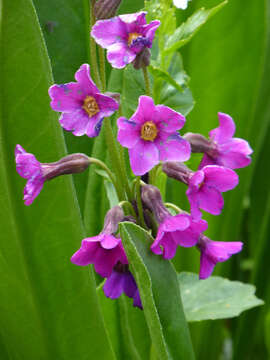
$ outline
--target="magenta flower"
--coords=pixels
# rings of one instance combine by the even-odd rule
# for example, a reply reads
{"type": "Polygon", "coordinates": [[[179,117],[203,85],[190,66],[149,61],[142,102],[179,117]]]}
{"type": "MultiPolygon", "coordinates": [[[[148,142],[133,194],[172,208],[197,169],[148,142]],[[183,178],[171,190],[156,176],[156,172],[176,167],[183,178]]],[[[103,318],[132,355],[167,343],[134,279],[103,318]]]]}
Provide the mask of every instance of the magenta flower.
{"type": "Polygon", "coordinates": [[[211,130],[209,134],[210,138],[210,149],[206,151],[203,157],[199,169],[207,165],[219,165],[233,169],[242,168],[250,165],[251,159],[249,155],[253,152],[249,145],[247,141],[239,138],[233,138],[235,131],[235,125],[233,119],[229,115],[219,112],[218,114],[220,126],[218,128],[211,130]]]}
{"type": "Polygon", "coordinates": [[[159,226],[157,235],[155,240],[151,246],[151,250],[156,254],[160,255],[163,254],[164,259],[172,259],[175,255],[178,246],[189,247],[195,246],[199,239],[200,234],[207,229],[207,222],[203,220],[196,221],[192,219],[190,215],[185,213],[181,213],[174,216],[167,216],[159,226]]]}
{"type": "Polygon", "coordinates": [[[20,145],[16,145],[15,152],[16,169],[20,176],[28,180],[24,189],[24,199],[25,205],[30,205],[39,194],[42,189],[45,180],[43,174],[42,168],[42,164],[38,161],[34,155],[25,151],[20,145]]]}
{"type": "Polygon", "coordinates": [[[118,68],[123,68],[128,64],[135,60],[136,56],[145,48],[151,48],[155,33],[160,24],[158,20],[153,21],[149,24],[146,23],[146,11],[133,14],[122,15],[106,20],[98,20],[91,30],[91,35],[100,46],[107,49],[107,58],[113,67],[118,68]]]}
{"type": "Polygon", "coordinates": [[[66,156],[56,162],[50,163],[40,163],[33,154],[26,152],[20,145],[16,145],[15,150],[15,155],[16,169],[20,176],[28,180],[24,189],[24,197],[25,205],[30,205],[39,194],[43,186],[44,182],[54,178],[61,175],[68,174],[78,173],[84,171],[90,164],[89,158],[85,155],[79,153],[66,156]]]}
{"type": "Polygon", "coordinates": [[[140,96],[138,107],[136,111],[129,120],[124,117],[119,118],[117,122],[118,128],[118,140],[123,147],[128,147],[131,167],[135,175],[142,175],[150,170],[161,161],[185,161],[189,159],[190,155],[190,144],[180,136],[177,130],[181,129],[185,122],[185,117],[181,114],[163,105],[155,105],[151,97],[145,96],[140,96]]]}
{"type": "Polygon", "coordinates": [[[200,271],[199,278],[204,279],[208,278],[212,273],[215,265],[219,262],[223,262],[229,259],[232,255],[237,253],[242,250],[243,242],[219,242],[213,241],[206,237],[207,236],[202,235],[199,241],[198,246],[200,250],[201,254],[200,261],[200,271]]]}
{"type": "Polygon", "coordinates": [[[49,88],[49,94],[52,100],[51,105],[52,109],[62,113],[59,120],[62,127],[68,131],[72,131],[74,135],[81,136],[85,134],[89,137],[94,137],[98,135],[100,131],[102,123],[104,117],[110,117],[118,108],[118,103],[112,98],[101,93],[90,77],[90,68],[88,64],[83,64],[75,74],[75,78],[77,82],[72,82],[59,85],[54,85],[49,88]]]}
{"type": "Polygon", "coordinates": [[[192,217],[197,220],[201,218],[202,215],[200,209],[204,210],[214,215],[219,215],[223,209],[224,201],[221,192],[225,192],[234,188],[238,183],[238,176],[232,169],[214,165],[209,165],[191,174],[188,183],[189,187],[186,193],[190,203],[192,217]]]}
{"type": "Polygon", "coordinates": [[[129,270],[128,265],[124,265],[119,262],[115,267],[111,275],[107,279],[103,287],[103,290],[106,296],[112,299],[119,298],[123,293],[127,296],[134,299],[133,305],[142,309],[142,305],[137,285],[132,274],[129,270]]]}

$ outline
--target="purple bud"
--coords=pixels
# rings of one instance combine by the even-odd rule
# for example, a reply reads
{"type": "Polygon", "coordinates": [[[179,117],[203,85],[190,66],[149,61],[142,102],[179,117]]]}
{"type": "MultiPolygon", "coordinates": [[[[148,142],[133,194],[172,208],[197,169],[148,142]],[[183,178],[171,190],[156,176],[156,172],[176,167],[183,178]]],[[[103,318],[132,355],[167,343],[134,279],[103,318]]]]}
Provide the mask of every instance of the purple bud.
{"type": "Polygon", "coordinates": [[[169,212],[166,208],[162,200],[161,194],[159,190],[159,189],[152,185],[144,185],[141,190],[141,195],[143,204],[149,209],[153,212],[156,218],[159,223],[163,221],[167,216],[171,216],[169,212]]]}
{"type": "Polygon", "coordinates": [[[187,133],[182,137],[190,143],[192,152],[195,153],[203,153],[208,152],[206,153],[214,152],[216,149],[216,147],[215,143],[210,141],[202,135],[201,134],[193,133],[187,133]]]}
{"type": "Polygon", "coordinates": [[[192,175],[193,173],[186,165],[180,162],[165,162],[163,165],[162,169],[168,176],[187,184],[189,183],[189,179],[192,175]]]}
{"type": "Polygon", "coordinates": [[[121,207],[119,206],[115,206],[109,210],[106,215],[104,222],[104,226],[102,232],[105,234],[112,234],[116,232],[118,228],[118,224],[122,221],[124,220],[124,213],[121,207]]]}
{"type": "Polygon", "coordinates": [[[142,51],[139,53],[137,55],[134,61],[133,62],[133,67],[137,70],[141,69],[141,68],[149,66],[150,63],[151,53],[149,49],[150,48],[144,47],[142,51]]]}
{"type": "Polygon", "coordinates": [[[94,6],[94,13],[97,20],[104,19],[108,19],[114,17],[116,14],[121,2],[121,0],[100,0],[96,2],[94,6]]]}

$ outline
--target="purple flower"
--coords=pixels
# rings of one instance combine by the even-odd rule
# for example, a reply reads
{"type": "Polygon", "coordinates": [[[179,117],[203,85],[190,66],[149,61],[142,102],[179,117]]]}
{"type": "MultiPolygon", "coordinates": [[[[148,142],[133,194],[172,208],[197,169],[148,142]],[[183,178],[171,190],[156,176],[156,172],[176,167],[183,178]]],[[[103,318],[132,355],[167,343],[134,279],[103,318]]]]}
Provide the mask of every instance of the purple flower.
{"type": "Polygon", "coordinates": [[[159,255],[163,253],[163,257],[166,259],[170,259],[174,257],[176,252],[177,246],[190,247],[194,246],[198,242],[200,234],[207,229],[207,222],[203,220],[196,221],[192,219],[191,215],[184,213],[180,213],[180,214],[173,216],[168,215],[159,226],[158,231],[156,238],[151,247],[151,249],[154,253],[159,255]]]}
{"type": "Polygon", "coordinates": [[[161,161],[185,161],[189,159],[190,155],[190,144],[180,136],[177,130],[181,129],[185,122],[185,117],[181,114],[176,112],[168,107],[161,105],[156,106],[151,98],[147,96],[140,96],[138,108],[129,120],[124,117],[119,118],[117,122],[118,128],[118,140],[121,145],[129,149],[129,154],[131,167],[135,175],[142,175],[150,170],[161,161]]]}
{"type": "Polygon", "coordinates": [[[209,134],[210,138],[210,149],[204,155],[201,162],[199,169],[207,165],[219,165],[234,169],[246,167],[250,164],[251,160],[249,155],[253,152],[249,145],[247,141],[239,138],[233,138],[235,131],[235,125],[233,119],[229,115],[219,112],[218,114],[220,126],[218,128],[211,130],[209,134]]]}
{"type": "Polygon", "coordinates": [[[206,237],[207,236],[202,235],[199,241],[198,246],[200,250],[201,254],[200,261],[200,271],[199,278],[204,279],[208,278],[212,273],[215,265],[219,262],[223,262],[229,259],[232,255],[237,253],[242,250],[243,242],[219,242],[213,241],[206,237]]]}
{"type": "Polygon", "coordinates": [[[97,236],[83,239],[81,245],[80,249],[71,257],[71,262],[77,265],[81,266],[85,266],[90,264],[94,264],[95,270],[97,273],[103,277],[109,277],[111,274],[115,265],[120,261],[124,264],[127,264],[127,260],[121,241],[121,239],[109,234],[101,233],[97,236]]]}
{"type": "Polygon", "coordinates": [[[120,238],[113,235],[117,230],[118,225],[124,218],[124,214],[122,208],[118,206],[115,206],[108,211],[105,218],[103,230],[99,235],[92,237],[83,239],[80,248],[71,258],[71,262],[82,267],[93,263],[97,273],[103,277],[109,277],[111,274],[115,265],[119,262],[123,264],[129,264],[120,238]]]}
{"type": "Polygon", "coordinates": [[[24,197],[25,205],[30,205],[39,194],[42,188],[45,181],[49,180],[61,175],[68,174],[78,173],[84,171],[90,164],[90,160],[86,155],[78,153],[76,154],[71,154],[62,158],[59,161],[51,163],[41,163],[36,159],[34,155],[25,151],[20,145],[16,145],[15,149],[15,153],[16,169],[20,176],[28,180],[24,189],[24,197]]]}
{"type": "Polygon", "coordinates": [[[122,15],[106,20],[98,20],[91,30],[91,35],[100,46],[107,49],[107,58],[113,67],[118,68],[123,68],[128,64],[135,60],[136,56],[146,47],[151,49],[155,33],[160,24],[158,20],[153,21],[149,24],[146,23],[146,11],[133,14],[122,15]]]}
{"type": "Polygon", "coordinates": [[[112,299],[119,298],[123,293],[134,300],[133,305],[142,309],[142,305],[137,285],[132,274],[129,270],[128,265],[124,265],[119,262],[115,267],[111,275],[107,279],[104,285],[103,290],[106,296],[112,299]]]}
{"type": "Polygon", "coordinates": [[[186,193],[190,203],[192,217],[197,220],[200,219],[202,215],[199,209],[202,209],[214,215],[219,215],[223,209],[224,201],[221,192],[225,192],[234,188],[238,183],[238,176],[232,169],[214,165],[209,165],[193,173],[192,172],[188,182],[189,187],[186,193]]]}
{"type": "Polygon", "coordinates": [[[39,194],[42,189],[45,180],[43,175],[42,168],[42,164],[36,159],[34,155],[25,151],[20,145],[16,145],[15,152],[16,169],[20,176],[28,180],[24,189],[24,199],[25,205],[30,205],[39,194]]]}
{"type": "Polygon", "coordinates": [[[75,74],[75,78],[77,82],[73,82],[65,84],[51,86],[49,90],[49,94],[52,100],[51,105],[52,109],[62,113],[59,120],[62,127],[68,131],[72,131],[74,135],[81,136],[85,134],[89,137],[94,137],[98,135],[100,131],[102,123],[104,117],[110,117],[118,108],[118,103],[112,98],[101,93],[92,80],[90,76],[90,68],[88,64],[83,64],[75,74]]]}

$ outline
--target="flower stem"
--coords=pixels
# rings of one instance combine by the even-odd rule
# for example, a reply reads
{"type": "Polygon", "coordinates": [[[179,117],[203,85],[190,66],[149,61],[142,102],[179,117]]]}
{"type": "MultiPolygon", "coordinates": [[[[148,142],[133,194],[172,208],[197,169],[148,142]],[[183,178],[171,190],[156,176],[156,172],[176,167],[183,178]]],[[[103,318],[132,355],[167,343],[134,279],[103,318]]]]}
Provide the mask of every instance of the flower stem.
{"type": "Polygon", "coordinates": [[[130,213],[136,220],[137,218],[137,216],[134,209],[132,205],[129,201],[121,201],[118,205],[124,208],[124,206],[127,210],[128,208],[128,213],[130,213]]]}
{"type": "Polygon", "coordinates": [[[182,213],[183,212],[179,207],[172,203],[167,202],[166,204],[165,202],[165,206],[168,208],[169,208],[173,209],[175,212],[179,213],[182,213]]]}
{"type": "Polygon", "coordinates": [[[148,229],[145,223],[144,218],[142,202],[141,197],[141,190],[140,192],[141,182],[140,177],[137,177],[136,184],[136,198],[138,211],[140,224],[143,228],[148,229]]]}
{"type": "Polygon", "coordinates": [[[148,72],[147,67],[142,67],[143,75],[144,75],[145,87],[146,95],[151,96],[151,92],[150,81],[148,72]]]}
{"type": "MultiPolygon", "coordinates": [[[[91,70],[94,81],[100,89],[102,86],[98,69],[97,57],[96,50],[96,44],[94,39],[90,35],[90,50],[91,66],[91,70]]],[[[92,28],[92,27],[95,23],[94,6],[95,1],[90,0],[90,32],[92,28]]]]}
{"type": "Polygon", "coordinates": [[[97,165],[103,169],[108,175],[114,186],[116,190],[119,199],[121,196],[121,191],[119,187],[118,183],[117,183],[114,175],[104,162],[101,161],[101,160],[91,157],[88,158],[90,163],[93,164],[97,165]]]}
{"type": "Polygon", "coordinates": [[[99,62],[100,68],[99,66],[101,80],[102,86],[102,91],[105,92],[106,90],[106,73],[105,60],[104,49],[99,46],[98,45],[99,62]]]}

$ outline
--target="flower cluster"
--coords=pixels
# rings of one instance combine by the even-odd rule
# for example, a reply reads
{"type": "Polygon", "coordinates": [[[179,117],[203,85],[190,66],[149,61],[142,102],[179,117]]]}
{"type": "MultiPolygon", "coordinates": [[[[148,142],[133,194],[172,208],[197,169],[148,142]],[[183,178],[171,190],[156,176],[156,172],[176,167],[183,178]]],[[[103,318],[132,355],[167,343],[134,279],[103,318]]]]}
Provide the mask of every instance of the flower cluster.
{"type": "MultiPolygon", "coordinates": [[[[114,173],[101,161],[82,154],[72,154],[52,163],[40,163],[33,154],[26,152],[20,145],[16,145],[15,154],[17,173],[27,180],[24,192],[25,205],[30,205],[39,194],[46,181],[61,175],[78,173],[87,169],[90,164],[101,166],[108,174],[117,192],[119,204],[107,211],[102,231],[97,235],[83,239],[80,247],[71,258],[71,262],[79,266],[93,265],[96,272],[105,279],[103,289],[106,296],[114,300],[123,294],[133,299],[133,305],[142,308],[139,291],[135,279],[130,271],[129,262],[118,231],[119,223],[128,220],[145,227],[151,232],[154,238],[151,248],[153,254],[162,255],[164,259],[172,259],[175,255],[178,247],[196,247],[201,253],[199,277],[204,279],[210,276],[216,264],[225,261],[242,249],[242,242],[218,242],[210,240],[204,233],[209,226],[203,218],[202,210],[214,215],[219,215],[222,211],[224,203],[222,193],[234,189],[238,184],[238,176],[234,170],[249,165],[252,151],[245,140],[233,137],[236,125],[228,114],[218,113],[220,126],[210,131],[208,140],[202,134],[190,133],[181,136],[179,132],[187,122],[184,115],[162,104],[156,104],[148,93],[139,97],[137,109],[130,118],[120,115],[117,120],[117,140],[122,147],[128,149],[131,169],[137,178],[127,179],[123,154],[116,145],[114,139],[108,143],[111,161],[114,165],[114,173]],[[173,206],[175,215],[171,213],[163,202],[159,189],[155,185],[155,175],[160,171],[187,185],[186,194],[190,204],[190,213],[173,206]],[[201,162],[197,170],[190,169],[183,163],[190,159],[191,153],[203,153],[201,162]],[[152,224],[147,216],[151,214],[152,224]]],[[[75,74],[75,82],[50,86],[51,109],[61,113],[59,120],[61,127],[77,136],[87,135],[89,138],[98,136],[104,119],[114,114],[119,108],[120,99],[110,92],[102,94],[90,76],[90,65],[84,63],[75,74]]],[[[117,16],[106,20],[106,8],[112,15],[119,5],[119,1],[109,7],[110,3],[106,0],[98,2],[95,11],[100,18],[92,28],[91,34],[98,45],[107,49],[107,59],[114,68],[122,68],[131,63],[137,68],[139,63],[146,70],[147,61],[141,62],[142,58],[150,52],[156,31],[161,23],[157,19],[147,24],[145,12],[117,16]]],[[[114,136],[110,123],[105,122],[108,126],[107,139],[114,136]]],[[[175,2],[176,6],[181,6],[180,2],[175,2]]]]}

